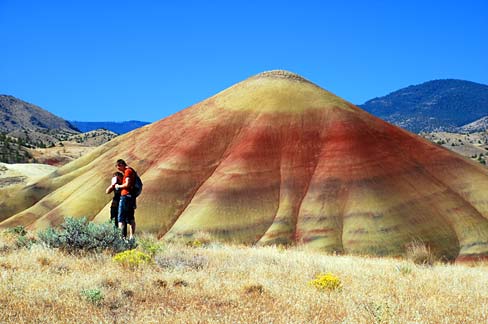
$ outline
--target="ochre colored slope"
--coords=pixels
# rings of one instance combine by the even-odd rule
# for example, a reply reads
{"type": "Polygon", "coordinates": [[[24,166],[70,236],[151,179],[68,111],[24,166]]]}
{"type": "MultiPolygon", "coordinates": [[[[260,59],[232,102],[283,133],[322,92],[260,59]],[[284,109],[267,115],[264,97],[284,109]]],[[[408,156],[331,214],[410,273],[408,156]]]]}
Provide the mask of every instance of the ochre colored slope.
{"type": "Polygon", "coordinates": [[[255,244],[303,244],[325,251],[382,255],[399,255],[414,240],[426,241],[438,254],[462,260],[488,256],[488,201],[485,197],[488,189],[488,173],[484,168],[433,144],[380,120],[296,75],[281,71],[272,71],[250,78],[204,101],[167,118],[115,139],[86,156],[62,167],[55,174],[0,200],[2,227],[21,224],[36,228],[60,223],[64,216],[87,217],[100,221],[108,220],[110,196],[104,194],[117,158],[123,158],[138,171],[144,182],[144,191],[139,199],[136,214],[138,231],[152,231],[167,239],[205,232],[220,240],[255,244]]]}

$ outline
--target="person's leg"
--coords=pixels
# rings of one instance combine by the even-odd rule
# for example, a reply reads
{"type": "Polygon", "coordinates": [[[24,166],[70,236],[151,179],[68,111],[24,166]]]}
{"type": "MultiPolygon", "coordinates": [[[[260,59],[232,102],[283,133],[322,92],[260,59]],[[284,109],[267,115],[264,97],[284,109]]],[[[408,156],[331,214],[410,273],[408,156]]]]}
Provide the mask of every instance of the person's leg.
{"type": "Polygon", "coordinates": [[[127,225],[126,227],[127,221],[127,201],[128,201],[124,195],[120,199],[118,213],[118,226],[121,231],[123,237],[125,238],[127,234],[127,225]]]}
{"type": "Polygon", "coordinates": [[[119,227],[118,226],[118,205],[112,206],[111,205],[110,216],[111,216],[110,219],[111,223],[113,223],[115,228],[119,227]]]}
{"type": "Polygon", "coordinates": [[[133,239],[132,224],[128,223],[131,225],[129,227],[129,225],[127,226],[128,232],[128,238],[129,240],[133,239]]]}
{"type": "Polygon", "coordinates": [[[129,239],[132,239],[134,234],[135,234],[135,228],[134,209],[134,200],[131,200],[131,204],[128,206],[128,210],[127,217],[128,215],[127,221],[129,232],[129,239]]]}
{"type": "Polygon", "coordinates": [[[127,228],[125,223],[123,222],[119,222],[118,225],[118,227],[120,231],[123,238],[127,237],[126,236],[126,234],[123,234],[126,232],[126,228],[127,228]]]}

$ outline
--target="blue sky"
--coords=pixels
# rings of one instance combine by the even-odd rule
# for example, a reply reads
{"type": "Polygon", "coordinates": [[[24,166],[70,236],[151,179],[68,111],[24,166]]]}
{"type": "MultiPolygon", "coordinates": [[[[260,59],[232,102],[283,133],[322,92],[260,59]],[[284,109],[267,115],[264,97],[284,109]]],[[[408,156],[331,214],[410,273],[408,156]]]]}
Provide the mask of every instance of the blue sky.
{"type": "Polygon", "coordinates": [[[351,102],[358,104],[406,86],[435,79],[454,78],[488,84],[488,1],[428,1],[285,1],[147,1],[143,0],[133,1],[30,1],[0,0],[0,94],[9,94],[37,105],[65,119],[84,121],[118,121],[131,120],[156,121],[202,100],[248,77],[266,70],[283,69],[293,71],[351,102]]]}

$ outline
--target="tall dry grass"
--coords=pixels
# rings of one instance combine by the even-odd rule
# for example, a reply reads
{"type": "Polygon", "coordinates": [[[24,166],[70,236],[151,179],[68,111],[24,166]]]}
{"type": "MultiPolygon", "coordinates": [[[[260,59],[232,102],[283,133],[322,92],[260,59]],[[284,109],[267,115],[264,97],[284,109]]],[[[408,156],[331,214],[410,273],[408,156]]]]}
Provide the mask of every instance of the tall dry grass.
{"type": "Polygon", "coordinates": [[[250,247],[213,245],[205,247],[195,247],[174,244],[165,246],[155,253],[152,263],[134,267],[125,267],[113,261],[110,254],[69,255],[35,244],[30,248],[17,247],[11,236],[4,234],[0,240],[0,323],[413,323],[488,323],[488,264],[419,266],[410,261],[395,259],[368,258],[349,256],[328,256],[320,253],[294,249],[281,249],[273,247],[250,247]],[[318,273],[332,273],[341,279],[341,290],[318,290],[309,283],[318,273]]]}

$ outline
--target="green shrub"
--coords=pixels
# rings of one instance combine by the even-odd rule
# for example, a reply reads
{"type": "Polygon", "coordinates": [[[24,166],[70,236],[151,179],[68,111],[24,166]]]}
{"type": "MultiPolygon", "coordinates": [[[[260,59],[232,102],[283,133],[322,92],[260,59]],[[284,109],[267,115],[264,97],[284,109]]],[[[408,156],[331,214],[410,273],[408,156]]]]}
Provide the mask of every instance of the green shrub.
{"type": "Polygon", "coordinates": [[[403,275],[408,275],[412,273],[412,267],[408,264],[402,264],[400,265],[396,265],[395,268],[397,271],[403,275]]]}
{"type": "Polygon", "coordinates": [[[5,232],[13,238],[15,239],[15,246],[18,248],[29,248],[35,243],[35,239],[32,237],[27,235],[28,233],[25,229],[25,227],[20,225],[14,227],[8,228],[5,232]]]}
{"type": "Polygon", "coordinates": [[[82,296],[88,301],[92,303],[97,305],[101,303],[104,298],[104,297],[100,289],[96,288],[92,289],[83,290],[82,293],[81,291],[82,296]]]}
{"type": "Polygon", "coordinates": [[[388,303],[378,303],[372,302],[364,305],[366,310],[372,316],[373,322],[371,323],[378,324],[389,323],[393,323],[392,319],[394,318],[394,315],[388,303]]]}
{"type": "Polygon", "coordinates": [[[119,252],[134,248],[136,244],[135,240],[125,241],[121,236],[120,230],[116,228],[110,223],[98,224],[89,221],[85,218],[76,218],[66,217],[64,223],[60,225],[59,229],[51,227],[38,233],[39,240],[49,247],[55,248],[59,248],[68,252],[91,251],[98,252],[102,250],[110,250],[114,252],[119,252]]]}
{"type": "Polygon", "coordinates": [[[28,248],[28,249],[37,241],[32,237],[30,237],[26,235],[19,235],[16,240],[16,246],[19,248],[28,248]]]}
{"type": "Polygon", "coordinates": [[[138,240],[138,247],[144,252],[150,256],[153,257],[159,252],[164,249],[163,248],[163,244],[159,242],[152,239],[146,238],[138,240]]]}
{"type": "Polygon", "coordinates": [[[24,226],[20,225],[6,229],[7,233],[23,236],[25,236],[27,233],[24,226]]]}

